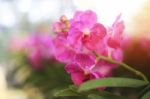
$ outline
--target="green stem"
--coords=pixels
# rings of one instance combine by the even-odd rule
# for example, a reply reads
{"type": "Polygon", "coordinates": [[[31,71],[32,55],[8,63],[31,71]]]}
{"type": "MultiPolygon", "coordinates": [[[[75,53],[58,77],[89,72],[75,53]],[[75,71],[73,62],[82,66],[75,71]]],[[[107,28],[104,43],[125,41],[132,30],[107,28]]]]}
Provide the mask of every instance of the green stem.
{"type": "Polygon", "coordinates": [[[138,76],[142,77],[145,81],[149,82],[146,76],[141,72],[137,70],[122,62],[116,61],[110,58],[103,56],[98,56],[98,61],[100,59],[105,60],[111,63],[120,65],[121,66],[130,71],[134,73],[138,76]]]}

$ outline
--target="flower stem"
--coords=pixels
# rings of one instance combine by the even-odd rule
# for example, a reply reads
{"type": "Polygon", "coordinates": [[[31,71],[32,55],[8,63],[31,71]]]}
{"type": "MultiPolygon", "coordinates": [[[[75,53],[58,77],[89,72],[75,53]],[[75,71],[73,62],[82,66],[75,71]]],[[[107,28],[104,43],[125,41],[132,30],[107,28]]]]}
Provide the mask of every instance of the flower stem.
{"type": "Polygon", "coordinates": [[[122,62],[116,61],[110,58],[103,56],[99,56],[99,59],[105,60],[111,63],[116,64],[117,64],[132,72],[138,76],[139,76],[145,80],[145,81],[149,82],[146,76],[141,72],[137,70],[122,62]]]}

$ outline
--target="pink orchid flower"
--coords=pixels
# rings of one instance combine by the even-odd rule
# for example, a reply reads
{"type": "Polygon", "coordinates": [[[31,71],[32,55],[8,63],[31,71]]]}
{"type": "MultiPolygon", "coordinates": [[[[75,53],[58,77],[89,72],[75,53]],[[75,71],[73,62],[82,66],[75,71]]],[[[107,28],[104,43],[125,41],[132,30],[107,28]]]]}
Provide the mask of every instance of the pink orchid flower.
{"type": "Polygon", "coordinates": [[[67,18],[63,16],[60,20],[59,23],[55,23],[54,26],[54,31],[57,33],[55,38],[53,40],[53,50],[55,58],[59,61],[67,64],[65,68],[68,73],[71,74],[72,81],[73,81],[75,85],[79,85],[84,82],[91,79],[96,79],[111,76],[112,70],[117,67],[119,65],[115,65],[103,60],[97,60],[97,55],[101,55],[111,58],[117,61],[122,61],[123,59],[123,55],[121,47],[123,41],[123,37],[122,32],[123,34],[124,26],[123,21],[120,21],[120,14],[117,18],[113,25],[107,29],[105,26],[97,21],[97,17],[96,13],[90,10],[88,10],[83,12],[81,11],[76,12],[72,19],[68,20],[67,18]],[[60,31],[56,31],[57,29],[62,30],[60,31]],[[65,26],[63,26],[59,24],[63,24],[65,26]],[[97,54],[96,56],[95,53],[97,54]]]}
{"type": "Polygon", "coordinates": [[[97,22],[97,18],[96,13],[93,12],[93,11],[87,10],[89,11],[81,12],[76,12],[76,13],[73,18],[73,19],[70,20],[70,29],[68,31],[68,36],[67,38],[69,43],[74,46],[74,47],[80,49],[81,51],[83,47],[85,47],[90,50],[94,50],[100,47],[100,44],[99,46],[98,42],[103,43],[103,39],[106,34],[106,29],[102,24],[97,22]]]}
{"type": "Polygon", "coordinates": [[[50,36],[46,34],[34,34],[29,37],[27,42],[26,43],[26,51],[29,61],[32,65],[33,68],[35,69],[39,69],[43,68],[43,64],[46,60],[50,60],[52,57],[52,41],[50,36]]]}
{"type": "Polygon", "coordinates": [[[69,64],[67,64],[65,68],[68,73],[71,74],[72,81],[73,81],[75,85],[79,85],[88,80],[101,78],[104,77],[110,76],[112,67],[111,66],[111,65],[104,61],[100,61],[96,62],[95,60],[96,60],[94,56],[85,54],[76,54],[75,58],[73,63],[69,64]]]}

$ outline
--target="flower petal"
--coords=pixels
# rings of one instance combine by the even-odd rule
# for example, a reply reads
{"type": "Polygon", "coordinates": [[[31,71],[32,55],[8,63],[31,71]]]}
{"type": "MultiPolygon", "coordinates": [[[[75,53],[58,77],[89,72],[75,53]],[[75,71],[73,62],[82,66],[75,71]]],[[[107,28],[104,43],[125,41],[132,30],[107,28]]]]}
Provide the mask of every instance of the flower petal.
{"type": "Polygon", "coordinates": [[[123,61],[123,54],[122,50],[118,48],[118,49],[113,50],[112,53],[112,58],[117,61],[123,61]]]}
{"type": "Polygon", "coordinates": [[[75,53],[68,45],[67,47],[67,43],[65,39],[61,38],[56,38],[55,40],[54,38],[53,45],[53,52],[56,59],[61,62],[68,63],[72,62],[72,61],[74,58],[75,53]]]}
{"type": "Polygon", "coordinates": [[[106,29],[102,24],[98,23],[96,24],[95,24],[91,31],[91,39],[94,39],[92,40],[97,39],[95,40],[102,39],[107,33],[106,32],[107,30],[106,29]]]}
{"type": "Polygon", "coordinates": [[[71,78],[74,84],[78,86],[84,82],[85,78],[84,73],[82,72],[75,72],[77,73],[72,73],[71,76],[71,78]]]}
{"type": "Polygon", "coordinates": [[[84,12],[80,17],[82,22],[87,25],[87,27],[91,28],[97,21],[97,17],[96,13],[90,10],[88,10],[84,12]]]}
{"type": "Polygon", "coordinates": [[[82,35],[82,32],[75,28],[71,28],[69,31],[67,38],[69,44],[74,48],[78,50],[79,49],[81,49],[82,45],[81,39],[82,35]]]}
{"type": "Polygon", "coordinates": [[[43,67],[42,64],[42,57],[41,52],[37,51],[33,51],[35,52],[31,52],[28,57],[29,61],[34,69],[41,69],[43,67]]]}
{"type": "Polygon", "coordinates": [[[76,64],[68,64],[65,66],[65,70],[69,73],[71,73],[82,72],[82,69],[80,68],[81,67],[76,64]]]}
{"type": "Polygon", "coordinates": [[[65,49],[60,52],[54,55],[57,55],[55,56],[58,61],[66,63],[69,63],[73,61],[75,54],[76,53],[72,50],[68,49],[65,49]]]}
{"type": "Polygon", "coordinates": [[[95,63],[95,57],[91,55],[83,54],[76,54],[75,57],[75,61],[77,64],[85,69],[86,67],[90,67],[94,65],[95,63]]]}
{"type": "Polygon", "coordinates": [[[116,40],[118,39],[116,39],[112,38],[108,38],[108,43],[107,41],[108,45],[112,48],[116,48],[115,49],[120,47],[120,42],[116,40]]]}
{"type": "Polygon", "coordinates": [[[106,61],[102,60],[98,61],[98,62],[94,68],[93,67],[93,71],[97,72],[102,76],[100,77],[105,77],[110,76],[113,68],[114,68],[114,64],[112,64],[106,61]]]}

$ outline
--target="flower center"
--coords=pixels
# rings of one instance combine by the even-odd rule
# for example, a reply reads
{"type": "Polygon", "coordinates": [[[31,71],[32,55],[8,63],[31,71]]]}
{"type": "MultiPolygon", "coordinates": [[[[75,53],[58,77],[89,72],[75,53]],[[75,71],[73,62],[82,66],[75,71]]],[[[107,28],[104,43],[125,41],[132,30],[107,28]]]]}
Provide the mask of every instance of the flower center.
{"type": "Polygon", "coordinates": [[[84,28],[83,31],[84,35],[89,35],[90,33],[90,32],[89,28],[84,28]]]}
{"type": "Polygon", "coordinates": [[[90,74],[90,70],[88,69],[84,69],[84,75],[86,76],[90,74]]]}
{"type": "Polygon", "coordinates": [[[90,74],[90,72],[88,71],[84,71],[84,75],[86,76],[90,74]]]}

